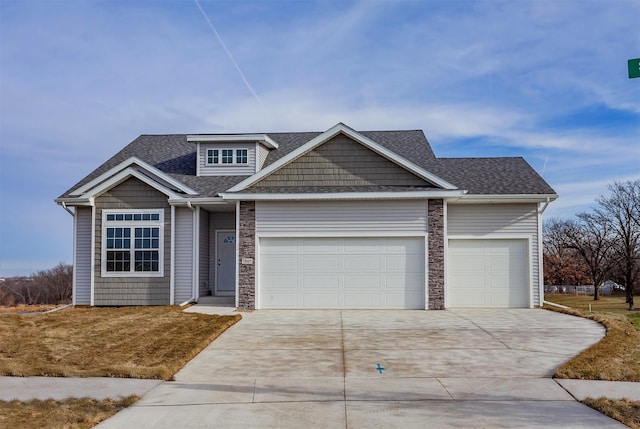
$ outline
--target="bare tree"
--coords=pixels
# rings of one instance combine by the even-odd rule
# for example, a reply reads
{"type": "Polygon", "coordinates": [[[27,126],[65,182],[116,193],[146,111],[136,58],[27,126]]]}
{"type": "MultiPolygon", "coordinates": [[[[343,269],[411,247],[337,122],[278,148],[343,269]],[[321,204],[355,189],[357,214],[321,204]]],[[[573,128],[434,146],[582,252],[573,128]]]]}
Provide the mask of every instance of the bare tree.
{"type": "Polygon", "coordinates": [[[37,283],[35,283],[31,277],[22,277],[24,278],[12,279],[6,282],[4,286],[7,291],[14,296],[15,303],[28,305],[39,304],[42,296],[42,290],[37,283]]]}
{"type": "Polygon", "coordinates": [[[43,303],[50,304],[66,303],[71,301],[72,291],[72,283],[73,269],[71,265],[61,263],[51,269],[42,271],[35,274],[33,278],[43,293],[43,303]]]}
{"type": "Polygon", "coordinates": [[[567,226],[567,221],[556,218],[552,218],[544,221],[543,226],[543,260],[545,284],[552,285],[580,285],[589,283],[589,277],[587,274],[587,269],[581,258],[574,249],[567,247],[565,243],[564,232],[567,226]]]}
{"type": "Polygon", "coordinates": [[[616,262],[615,271],[618,271],[625,286],[626,301],[631,311],[634,307],[634,300],[633,296],[634,286],[640,274],[640,180],[635,181],[617,182],[609,186],[610,196],[601,196],[596,200],[598,205],[594,210],[595,215],[601,218],[613,232],[615,236],[613,251],[616,262]]]}
{"type": "Polygon", "coordinates": [[[599,215],[590,213],[579,213],[576,220],[570,220],[565,222],[562,233],[565,247],[574,249],[586,265],[589,276],[594,285],[594,300],[599,300],[599,288],[606,279],[612,269],[614,244],[609,228],[608,222],[599,215]]]}
{"type": "Polygon", "coordinates": [[[72,292],[72,276],[73,270],[71,265],[60,263],[54,268],[37,272],[29,277],[16,278],[7,280],[0,285],[0,297],[3,303],[10,304],[24,304],[28,305],[41,304],[54,304],[67,303],[71,302],[72,292]]]}

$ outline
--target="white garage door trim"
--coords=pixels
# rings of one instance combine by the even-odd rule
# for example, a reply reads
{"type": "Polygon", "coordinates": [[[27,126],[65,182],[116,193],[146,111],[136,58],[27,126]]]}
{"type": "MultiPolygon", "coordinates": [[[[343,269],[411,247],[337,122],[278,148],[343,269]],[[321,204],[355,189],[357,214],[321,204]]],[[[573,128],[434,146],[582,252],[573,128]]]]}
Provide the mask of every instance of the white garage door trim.
{"type": "MultiPolygon", "coordinates": [[[[427,281],[425,251],[427,243],[425,235],[367,236],[330,236],[313,234],[307,237],[291,236],[258,236],[256,242],[256,254],[259,255],[256,262],[256,308],[414,308],[425,309],[428,298],[426,285],[427,281]],[[327,278],[328,283],[337,282],[336,290],[325,295],[326,301],[316,304],[300,305],[300,295],[296,300],[296,304],[288,306],[272,306],[263,301],[266,296],[262,265],[269,254],[264,254],[265,245],[287,240],[300,247],[305,239],[326,245],[346,246],[345,244],[362,246],[377,243],[382,247],[372,254],[372,249],[356,250],[348,250],[344,247],[337,250],[334,255],[331,250],[321,255],[326,257],[318,259],[318,263],[340,264],[337,270],[331,266],[327,278]],[[413,296],[409,305],[407,302],[406,291],[401,289],[389,290],[384,282],[401,273],[392,268],[386,271],[386,267],[396,255],[393,250],[385,250],[390,239],[394,243],[403,238],[420,244],[420,278],[403,275],[400,279],[412,283],[413,290],[408,293],[413,296]],[[370,278],[371,285],[379,285],[368,287],[369,283],[355,281],[361,276],[368,275],[368,267],[361,263],[368,263],[370,256],[376,254],[381,268],[381,275],[378,279],[370,278]],[[343,289],[346,280],[350,281],[351,291],[357,290],[358,294],[349,293],[349,289],[343,289]],[[345,264],[349,259],[353,268],[348,268],[345,264]],[[360,296],[360,286],[365,294],[360,296]],[[356,273],[358,277],[350,275],[356,273]]],[[[290,275],[289,280],[295,283],[298,291],[301,287],[300,275],[296,273],[296,281],[290,275]]],[[[311,291],[309,296],[322,298],[321,294],[313,295],[311,291]]],[[[285,250],[284,254],[291,257],[291,252],[285,250]]],[[[319,256],[312,250],[313,257],[319,256]]],[[[417,260],[413,252],[414,258],[414,266],[417,260]]],[[[403,265],[396,262],[394,266],[403,265]]]]}
{"type": "MultiPolygon", "coordinates": [[[[509,234],[502,234],[498,236],[491,235],[475,236],[448,236],[446,243],[447,247],[445,251],[447,256],[445,266],[445,271],[446,275],[445,282],[445,307],[461,307],[451,300],[452,291],[455,287],[450,271],[451,253],[449,243],[453,241],[458,242],[466,240],[491,241],[514,241],[512,240],[522,241],[526,250],[525,260],[526,270],[525,279],[527,290],[528,303],[524,307],[533,308],[534,305],[532,267],[532,249],[531,238],[529,235],[509,234]]],[[[474,307],[482,307],[480,304],[474,307]]],[[[485,307],[491,307],[489,304],[485,307]]]]}

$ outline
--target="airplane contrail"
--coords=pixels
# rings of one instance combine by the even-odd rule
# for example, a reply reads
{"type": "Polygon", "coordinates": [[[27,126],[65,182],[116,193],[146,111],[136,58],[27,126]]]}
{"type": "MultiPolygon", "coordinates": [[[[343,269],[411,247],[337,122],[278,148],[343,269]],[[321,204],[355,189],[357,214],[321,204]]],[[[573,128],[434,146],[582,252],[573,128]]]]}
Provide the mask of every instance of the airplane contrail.
{"type": "Polygon", "coordinates": [[[198,0],[194,0],[195,3],[211,29],[238,72],[240,75],[245,85],[253,95],[260,105],[264,106],[261,100],[248,81],[245,76],[241,69],[235,60],[232,54],[226,46],[213,24],[201,6],[198,0]]]}

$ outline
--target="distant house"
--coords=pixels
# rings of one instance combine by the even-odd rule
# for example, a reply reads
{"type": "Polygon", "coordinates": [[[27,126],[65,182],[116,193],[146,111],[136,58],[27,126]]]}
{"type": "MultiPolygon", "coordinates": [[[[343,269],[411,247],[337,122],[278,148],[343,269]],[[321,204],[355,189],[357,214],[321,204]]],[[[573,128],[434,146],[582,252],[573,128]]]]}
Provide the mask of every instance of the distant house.
{"type": "Polygon", "coordinates": [[[238,307],[249,309],[286,308],[359,308],[442,309],[448,307],[533,307],[542,304],[541,242],[541,214],[548,203],[558,198],[554,190],[521,158],[436,158],[422,131],[356,131],[341,122],[324,132],[170,135],[142,135],[55,200],[74,216],[74,265],[73,302],[77,305],[112,306],[182,304],[206,295],[234,296],[238,307]]]}
{"type": "Polygon", "coordinates": [[[610,295],[615,291],[624,291],[625,289],[624,287],[618,284],[612,280],[607,280],[600,286],[599,290],[600,294],[605,295],[610,295]]]}

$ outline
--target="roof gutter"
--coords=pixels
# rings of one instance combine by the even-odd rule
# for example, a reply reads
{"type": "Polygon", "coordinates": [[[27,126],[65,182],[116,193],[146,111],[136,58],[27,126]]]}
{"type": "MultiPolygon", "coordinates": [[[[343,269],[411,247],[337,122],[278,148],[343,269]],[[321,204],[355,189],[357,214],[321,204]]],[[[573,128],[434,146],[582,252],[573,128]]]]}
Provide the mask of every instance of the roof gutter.
{"type": "Polygon", "coordinates": [[[271,149],[276,149],[280,146],[266,134],[207,134],[203,135],[187,135],[187,142],[220,142],[227,143],[234,142],[245,143],[258,142],[271,149]]]}
{"type": "Polygon", "coordinates": [[[170,198],[168,201],[169,204],[173,206],[186,206],[190,208],[194,205],[228,205],[228,203],[219,197],[208,197],[206,198],[170,198]]]}
{"type": "Polygon", "coordinates": [[[54,202],[64,207],[68,204],[75,206],[94,206],[94,198],[75,198],[71,197],[69,198],[60,198],[54,199],[54,202]]]}
{"type": "Polygon", "coordinates": [[[291,201],[314,200],[367,200],[390,199],[421,199],[444,198],[460,198],[467,192],[463,190],[440,190],[442,191],[394,192],[370,192],[302,193],[293,193],[289,194],[277,193],[221,193],[220,196],[226,201],[291,201]]]}
{"type": "Polygon", "coordinates": [[[467,195],[460,199],[459,203],[506,203],[510,202],[517,203],[550,203],[558,198],[558,194],[516,194],[494,195],[496,194],[482,195],[473,194],[467,195]]]}

